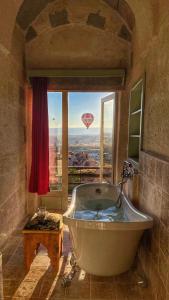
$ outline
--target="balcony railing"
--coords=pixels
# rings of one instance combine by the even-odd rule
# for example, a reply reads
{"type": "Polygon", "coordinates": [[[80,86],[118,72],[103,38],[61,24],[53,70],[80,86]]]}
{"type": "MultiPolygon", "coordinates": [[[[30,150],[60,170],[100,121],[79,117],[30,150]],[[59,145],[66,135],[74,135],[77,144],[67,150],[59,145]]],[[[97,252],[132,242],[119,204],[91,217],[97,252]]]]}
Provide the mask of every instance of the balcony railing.
{"type": "Polygon", "coordinates": [[[100,167],[98,166],[69,166],[68,169],[68,187],[69,193],[72,192],[73,188],[79,184],[86,183],[95,182],[99,182],[100,174],[100,167]]]}
{"type": "MultiPolygon", "coordinates": [[[[68,169],[68,192],[71,193],[74,187],[80,184],[95,182],[99,182],[100,180],[100,166],[69,166],[68,169]]],[[[50,184],[50,190],[53,191],[61,191],[62,189],[62,172],[59,172],[56,176],[55,172],[55,168],[53,168],[53,175],[49,178],[51,179],[50,184]]],[[[108,166],[106,166],[103,170],[103,177],[105,181],[110,182],[111,182],[112,172],[112,167],[108,166]]]]}

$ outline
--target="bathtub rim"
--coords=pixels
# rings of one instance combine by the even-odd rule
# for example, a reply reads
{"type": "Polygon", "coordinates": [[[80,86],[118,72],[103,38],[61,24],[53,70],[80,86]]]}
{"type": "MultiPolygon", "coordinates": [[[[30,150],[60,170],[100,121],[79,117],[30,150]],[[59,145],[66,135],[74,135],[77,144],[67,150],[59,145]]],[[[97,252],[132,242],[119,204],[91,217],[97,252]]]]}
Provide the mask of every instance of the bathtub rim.
{"type": "Polygon", "coordinates": [[[126,197],[124,193],[122,193],[124,199],[130,209],[137,215],[142,218],[141,220],[127,221],[114,221],[106,222],[95,220],[75,219],[70,216],[71,213],[75,206],[76,198],[76,194],[78,189],[83,186],[98,185],[104,185],[110,187],[115,187],[119,189],[119,185],[115,185],[107,183],[86,183],[88,184],[83,184],[79,185],[73,189],[72,198],[72,200],[70,206],[67,210],[63,215],[63,222],[67,225],[71,225],[73,222],[76,227],[77,227],[89,229],[110,230],[126,230],[124,231],[133,230],[143,230],[148,229],[153,227],[153,218],[150,216],[146,214],[141,212],[133,206],[133,205],[130,200],[126,197]]]}

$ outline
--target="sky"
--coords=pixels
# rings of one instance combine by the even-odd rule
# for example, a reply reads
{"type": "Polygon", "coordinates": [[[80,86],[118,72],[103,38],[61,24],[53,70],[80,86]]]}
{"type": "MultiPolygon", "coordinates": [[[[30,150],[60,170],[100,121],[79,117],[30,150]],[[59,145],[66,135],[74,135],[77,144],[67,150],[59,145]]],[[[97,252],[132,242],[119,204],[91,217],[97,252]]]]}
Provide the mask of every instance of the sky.
{"type": "MultiPolygon", "coordinates": [[[[71,92],[73,93],[69,93],[69,100],[68,104],[69,112],[69,128],[86,128],[81,120],[81,118],[82,114],[87,113],[92,113],[94,116],[94,121],[90,127],[93,128],[99,128],[100,126],[100,120],[101,102],[101,98],[102,98],[110,94],[109,92],[100,93],[100,92],[95,93],[89,92],[71,92]]],[[[49,127],[52,128],[56,128],[61,127],[62,119],[61,114],[62,108],[62,93],[58,92],[49,92],[48,95],[48,99],[49,121],[49,127]]]]}

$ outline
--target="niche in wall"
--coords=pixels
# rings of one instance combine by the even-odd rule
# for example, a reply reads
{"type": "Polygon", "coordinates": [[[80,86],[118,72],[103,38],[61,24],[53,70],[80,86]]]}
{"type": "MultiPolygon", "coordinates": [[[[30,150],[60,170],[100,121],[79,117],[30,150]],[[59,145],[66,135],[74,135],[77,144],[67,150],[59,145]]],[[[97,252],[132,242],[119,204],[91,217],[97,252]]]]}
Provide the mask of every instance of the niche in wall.
{"type": "Polygon", "coordinates": [[[141,148],[142,136],[143,111],[144,91],[144,86],[145,80],[142,78],[132,87],[130,95],[130,100],[129,121],[129,131],[128,152],[128,158],[133,160],[136,162],[140,161],[139,160],[139,152],[141,148]]]}

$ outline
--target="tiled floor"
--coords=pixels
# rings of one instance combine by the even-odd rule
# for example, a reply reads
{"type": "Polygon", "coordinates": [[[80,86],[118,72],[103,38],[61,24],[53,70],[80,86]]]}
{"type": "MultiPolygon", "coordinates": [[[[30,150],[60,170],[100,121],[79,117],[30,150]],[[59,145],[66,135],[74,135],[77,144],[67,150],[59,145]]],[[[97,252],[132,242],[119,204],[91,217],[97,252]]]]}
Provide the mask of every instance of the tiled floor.
{"type": "MultiPolygon", "coordinates": [[[[61,284],[63,274],[68,273],[71,269],[70,262],[70,247],[69,234],[67,229],[65,226],[64,233],[64,242],[63,255],[60,260],[60,269],[57,274],[52,271],[49,259],[43,246],[33,262],[30,271],[26,274],[24,267],[23,247],[22,242],[22,236],[13,236],[10,241],[6,246],[3,252],[3,282],[4,300],[10,299],[27,300],[27,299],[42,300],[48,299],[53,300],[64,300],[68,299],[75,300],[79,299],[88,300],[102,300],[100,299],[109,300],[152,300],[156,299],[151,294],[149,288],[144,288],[138,287],[136,273],[132,271],[119,276],[106,278],[93,276],[90,275],[81,270],[77,272],[70,287],[64,289],[61,284]]],[[[2,289],[2,283],[1,281],[0,286],[2,289]]]]}

